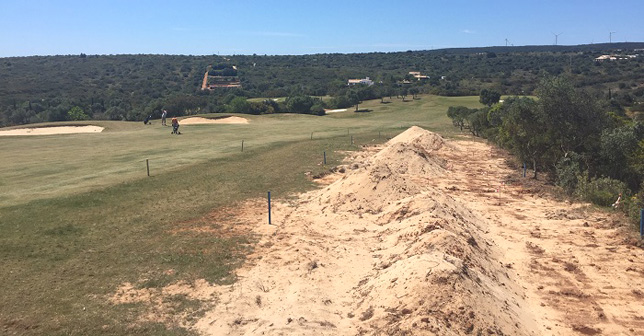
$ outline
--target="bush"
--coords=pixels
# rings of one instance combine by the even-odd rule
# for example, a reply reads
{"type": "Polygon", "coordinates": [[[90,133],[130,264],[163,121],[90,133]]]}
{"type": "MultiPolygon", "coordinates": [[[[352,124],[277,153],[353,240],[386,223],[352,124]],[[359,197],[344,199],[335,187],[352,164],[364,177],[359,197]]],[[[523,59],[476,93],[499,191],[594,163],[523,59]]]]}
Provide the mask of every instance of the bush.
{"type": "Polygon", "coordinates": [[[325,115],[325,111],[323,106],[319,104],[316,104],[311,107],[310,112],[312,114],[320,116],[325,115]]]}
{"type": "Polygon", "coordinates": [[[607,207],[612,205],[618,197],[620,193],[624,195],[623,198],[630,193],[626,186],[623,182],[606,177],[588,179],[587,171],[578,176],[577,188],[574,194],[581,199],[592,203],[598,205],[607,207]]]}
{"type": "Polygon", "coordinates": [[[644,209],[644,182],[640,187],[640,191],[631,197],[623,197],[623,200],[618,208],[618,209],[622,210],[625,214],[633,220],[633,223],[639,224],[640,216],[640,209],[644,209]]]}
{"type": "Polygon", "coordinates": [[[578,178],[581,175],[580,162],[581,157],[577,154],[573,152],[566,156],[560,159],[555,166],[556,172],[556,185],[557,185],[563,188],[567,195],[572,195],[577,188],[578,178]]]}

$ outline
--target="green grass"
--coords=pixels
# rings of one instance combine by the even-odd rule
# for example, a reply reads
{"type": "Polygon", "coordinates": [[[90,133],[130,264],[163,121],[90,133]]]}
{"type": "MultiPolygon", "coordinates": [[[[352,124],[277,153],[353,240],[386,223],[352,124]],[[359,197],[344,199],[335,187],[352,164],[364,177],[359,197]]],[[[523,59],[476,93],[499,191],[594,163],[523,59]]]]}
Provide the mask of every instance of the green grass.
{"type": "MultiPolygon", "coordinates": [[[[359,106],[372,112],[334,114],[323,117],[296,115],[243,116],[252,120],[249,125],[215,125],[181,126],[181,136],[171,136],[169,127],[162,127],[157,120],[149,127],[140,123],[92,122],[107,128],[103,133],[28,137],[2,137],[0,147],[6,158],[0,167],[2,192],[0,199],[0,299],[0,332],[10,334],[91,335],[171,335],[184,334],[185,330],[168,328],[160,324],[138,322],[137,314],[143,308],[137,304],[111,305],[106,299],[124,282],[136,283],[140,287],[158,287],[181,280],[205,279],[215,283],[228,283],[235,280],[233,270],[241,264],[257,238],[246,235],[217,235],[218,223],[200,219],[213,210],[252,198],[265,197],[267,190],[278,199],[317,187],[303,174],[308,171],[318,173],[339,163],[342,158],[339,152],[360,148],[349,143],[352,135],[356,145],[386,141],[413,124],[449,135],[455,132],[445,112],[450,105],[479,106],[477,97],[452,98],[424,96],[419,100],[403,102],[396,99],[386,105],[373,100],[359,106]],[[175,230],[189,226],[209,227],[213,233],[175,230]],[[150,159],[151,177],[146,176],[145,158],[150,159]],[[328,167],[320,165],[324,150],[327,154],[328,167]]],[[[188,306],[193,309],[194,303],[180,300],[178,307],[188,306]]]]}

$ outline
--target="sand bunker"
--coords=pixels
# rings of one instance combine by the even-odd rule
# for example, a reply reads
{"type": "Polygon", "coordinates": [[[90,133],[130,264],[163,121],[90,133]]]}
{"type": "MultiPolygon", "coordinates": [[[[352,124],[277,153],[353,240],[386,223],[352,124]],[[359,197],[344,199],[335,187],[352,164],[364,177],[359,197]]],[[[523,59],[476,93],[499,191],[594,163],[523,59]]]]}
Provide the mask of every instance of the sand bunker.
{"type": "Polygon", "coordinates": [[[249,123],[248,119],[243,118],[234,116],[229,117],[213,119],[198,117],[192,117],[180,120],[180,125],[188,125],[209,124],[247,124],[249,123]]]}
{"type": "Polygon", "coordinates": [[[24,128],[6,130],[0,130],[0,136],[13,136],[36,135],[50,135],[63,134],[86,133],[98,133],[103,131],[104,127],[94,126],[59,126],[55,127],[24,128]]]}
{"type": "Polygon", "coordinates": [[[329,114],[332,113],[336,113],[345,112],[348,110],[346,109],[325,109],[325,113],[329,114]]]}

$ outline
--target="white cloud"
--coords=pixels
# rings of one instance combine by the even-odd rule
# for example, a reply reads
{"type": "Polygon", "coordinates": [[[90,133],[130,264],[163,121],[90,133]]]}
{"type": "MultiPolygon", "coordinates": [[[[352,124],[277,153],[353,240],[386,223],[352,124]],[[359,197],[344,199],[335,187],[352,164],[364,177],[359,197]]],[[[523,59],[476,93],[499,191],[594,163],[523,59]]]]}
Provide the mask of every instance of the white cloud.
{"type": "Polygon", "coordinates": [[[465,29],[461,31],[462,33],[471,34],[476,34],[477,32],[472,30],[466,29],[465,29]]]}

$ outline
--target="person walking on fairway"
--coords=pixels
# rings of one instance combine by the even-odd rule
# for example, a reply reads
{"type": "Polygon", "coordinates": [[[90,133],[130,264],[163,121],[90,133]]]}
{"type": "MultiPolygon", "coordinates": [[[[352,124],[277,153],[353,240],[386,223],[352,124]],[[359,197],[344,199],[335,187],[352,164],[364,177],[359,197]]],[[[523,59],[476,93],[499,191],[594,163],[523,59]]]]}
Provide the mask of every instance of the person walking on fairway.
{"type": "Polygon", "coordinates": [[[167,126],[166,123],[167,111],[164,109],[162,113],[162,124],[163,126],[167,126]]]}
{"type": "Polygon", "coordinates": [[[179,126],[179,125],[178,121],[176,117],[173,117],[171,121],[171,122],[173,129],[172,133],[170,134],[180,134],[179,130],[178,132],[179,126]]]}

